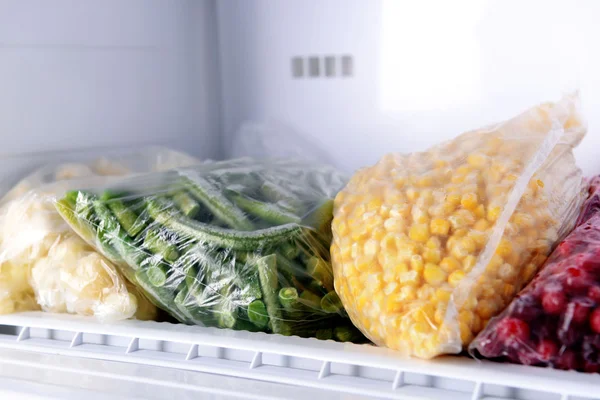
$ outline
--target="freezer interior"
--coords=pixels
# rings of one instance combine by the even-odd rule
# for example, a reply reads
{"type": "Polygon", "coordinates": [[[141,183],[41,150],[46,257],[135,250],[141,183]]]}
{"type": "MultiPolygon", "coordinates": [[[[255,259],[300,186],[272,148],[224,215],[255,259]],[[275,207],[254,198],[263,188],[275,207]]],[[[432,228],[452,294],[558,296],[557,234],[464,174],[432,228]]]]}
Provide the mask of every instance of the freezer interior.
{"type": "MultiPolygon", "coordinates": [[[[507,2],[489,0],[421,1],[286,1],[180,0],[84,1],[0,0],[0,128],[4,141],[0,159],[0,188],[4,194],[24,173],[48,162],[77,160],[92,155],[118,154],[147,145],[165,145],[205,160],[244,156],[296,156],[329,163],[348,173],[375,163],[384,153],[420,151],[471,129],[503,120],[533,105],[579,91],[590,132],[576,151],[577,163],[588,177],[600,170],[596,149],[600,144],[598,107],[600,103],[600,56],[594,47],[600,28],[596,22],[600,4],[592,0],[507,2]]],[[[15,349],[64,356],[65,364],[82,357],[136,365],[130,379],[156,379],[152,367],[168,371],[169,377],[155,384],[163,389],[193,378],[173,370],[202,373],[277,384],[278,396],[290,395],[283,387],[298,389],[298,398],[325,393],[387,398],[545,399],[600,399],[595,387],[600,383],[596,375],[494,363],[451,356],[429,361],[403,360],[387,349],[290,337],[136,321],[105,325],[86,318],[38,313],[0,315],[0,345],[8,352],[15,349]]],[[[82,389],[99,385],[87,381],[79,383],[82,389]]]]}

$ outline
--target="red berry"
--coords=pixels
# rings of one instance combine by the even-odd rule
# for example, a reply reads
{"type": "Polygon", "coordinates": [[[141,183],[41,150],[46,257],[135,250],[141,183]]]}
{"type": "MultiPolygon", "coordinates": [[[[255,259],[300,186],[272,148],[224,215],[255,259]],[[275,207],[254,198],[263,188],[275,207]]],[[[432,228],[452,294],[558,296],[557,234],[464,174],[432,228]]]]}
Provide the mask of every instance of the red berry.
{"type": "Polygon", "coordinates": [[[597,303],[600,303],[600,286],[591,286],[588,290],[588,295],[587,293],[588,298],[589,298],[597,303]]]}
{"type": "Polygon", "coordinates": [[[576,354],[570,350],[565,350],[561,356],[556,360],[555,366],[560,369],[569,370],[576,369],[578,362],[576,354]]]}
{"type": "Polygon", "coordinates": [[[568,288],[576,292],[587,288],[592,280],[590,279],[589,274],[582,269],[574,266],[569,266],[565,271],[565,283],[568,288]]]}
{"type": "Polygon", "coordinates": [[[545,312],[552,315],[556,315],[561,313],[565,308],[567,300],[563,292],[557,291],[552,291],[548,292],[545,292],[542,298],[542,305],[545,312]]]}
{"type": "Polygon", "coordinates": [[[589,319],[590,327],[594,332],[600,334],[600,308],[596,308],[591,314],[589,319]]]}
{"type": "Polygon", "coordinates": [[[576,323],[582,323],[586,321],[590,312],[591,308],[591,304],[587,304],[586,300],[576,300],[568,304],[565,316],[565,319],[570,318],[570,321],[576,323]]]}
{"type": "Polygon", "coordinates": [[[522,344],[529,339],[530,331],[528,324],[524,321],[516,318],[509,317],[499,322],[497,328],[498,338],[508,346],[522,344]]]}
{"type": "Polygon", "coordinates": [[[558,347],[555,342],[545,339],[541,340],[536,349],[540,360],[546,362],[550,361],[558,352],[558,347]]]}
{"type": "Polygon", "coordinates": [[[584,371],[590,373],[599,373],[600,371],[600,364],[596,363],[598,362],[588,361],[584,361],[583,368],[584,371]]]}

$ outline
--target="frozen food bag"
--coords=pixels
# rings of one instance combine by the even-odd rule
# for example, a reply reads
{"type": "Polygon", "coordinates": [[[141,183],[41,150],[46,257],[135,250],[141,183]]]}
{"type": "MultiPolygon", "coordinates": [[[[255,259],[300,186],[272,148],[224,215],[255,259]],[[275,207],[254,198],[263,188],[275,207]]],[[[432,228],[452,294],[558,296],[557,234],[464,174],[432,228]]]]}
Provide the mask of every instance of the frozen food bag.
{"type": "Polygon", "coordinates": [[[460,352],[487,323],[506,306],[543,263],[557,240],[572,228],[584,197],[584,188],[581,172],[576,166],[572,151],[586,133],[575,96],[569,96],[554,104],[543,104],[503,123],[463,134],[426,152],[386,155],[376,165],[358,171],[335,199],[332,256],[335,287],[352,321],[376,344],[399,350],[402,354],[430,358],[440,354],[460,352]]]}
{"type": "Polygon", "coordinates": [[[73,157],[77,160],[69,162],[57,162],[46,164],[38,168],[19,181],[14,187],[5,194],[0,202],[2,204],[43,185],[55,182],[95,176],[122,176],[130,174],[145,173],[156,171],[163,171],[173,168],[199,164],[200,160],[188,154],[160,146],[147,146],[134,151],[129,150],[122,153],[109,156],[100,156],[91,158],[79,156],[76,152],[73,157]]]}
{"type": "Polygon", "coordinates": [[[334,289],[329,253],[333,197],[346,181],[334,169],[296,161],[238,159],[124,179],[107,186],[90,185],[70,191],[56,202],[56,208],[77,232],[111,261],[158,306],[183,323],[226,328],[342,340],[359,340],[363,337],[351,324],[334,289]]]}
{"type": "Polygon", "coordinates": [[[156,315],[156,308],[132,285],[123,278],[114,266],[74,233],[56,211],[51,200],[67,189],[69,180],[86,177],[100,180],[104,177],[128,175],[201,163],[197,159],[182,153],[160,147],[149,147],[117,156],[103,157],[80,162],[56,163],[43,166],[27,176],[2,198],[0,212],[0,313],[42,309],[46,311],[93,315],[103,322],[134,317],[141,319],[153,319],[156,315]]]}
{"type": "Polygon", "coordinates": [[[590,188],[590,196],[584,205],[576,228],[558,245],[541,270],[501,314],[493,319],[471,344],[471,352],[490,358],[500,358],[520,364],[546,366],[562,369],[572,369],[589,372],[600,372],[600,189],[598,185],[600,178],[595,178],[590,188]]]}

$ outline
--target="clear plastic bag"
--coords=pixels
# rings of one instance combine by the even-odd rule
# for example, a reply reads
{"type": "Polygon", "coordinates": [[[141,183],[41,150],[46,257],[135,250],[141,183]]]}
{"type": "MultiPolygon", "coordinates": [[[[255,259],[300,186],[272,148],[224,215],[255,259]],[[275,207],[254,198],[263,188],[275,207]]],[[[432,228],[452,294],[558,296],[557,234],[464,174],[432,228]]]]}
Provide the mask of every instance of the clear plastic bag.
{"type": "Polygon", "coordinates": [[[577,97],[570,96],[557,103],[538,106],[504,123],[465,134],[422,153],[386,155],[376,166],[359,170],[336,198],[333,225],[332,258],[336,289],[353,322],[375,343],[399,350],[404,354],[427,358],[446,353],[459,353],[487,323],[489,319],[501,311],[533,276],[548,255],[554,243],[572,228],[585,195],[581,172],[575,165],[572,149],[583,137],[586,130],[579,116],[577,97]]]}
{"type": "Polygon", "coordinates": [[[589,372],[600,372],[600,186],[600,177],[591,181],[590,196],[584,205],[576,228],[559,244],[535,278],[511,303],[498,317],[492,319],[484,331],[480,333],[470,346],[471,351],[490,358],[503,358],[520,364],[546,366],[562,369],[572,369],[589,372]]]}
{"type": "Polygon", "coordinates": [[[328,249],[331,237],[330,226],[334,194],[345,184],[343,179],[334,169],[291,161],[258,161],[243,159],[213,163],[117,181],[108,186],[79,187],[56,202],[56,207],[73,229],[119,267],[122,273],[144,291],[155,304],[183,323],[338,340],[360,340],[362,336],[349,321],[334,290],[328,249]]]}
{"type": "Polygon", "coordinates": [[[78,162],[57,162],[40,167],[21,180],[9,191],[3,197],[0,203],[5,203],[33,189],[56,182],[88,177],[101,176],[120,176],[158,171],[164,171],[169,169],[199,164],[200,160],[187,154],[167,148],[158,146],[148,146],[134,152],[129,152],[119,155],[97,157],[90,160],[86,159],[78,162]]]}
{"type": "Polygon", "coordinates": [[[152,147],[115,157],[101,157],[93,160],[76,163],[57,163],[41,167],[20,181],[1,201],[0,218],[0,313],[42,309],[48,311],[93,315],[103,322],[134,317],[141,319],[152,319],[156,317],[156,308],[118,273],[114,266],[76,235],[72,231],[60,216],[49,199],[66,190],[70,180],[84,177],[104,181],[110,177],[136,174],[195,164],[200,162],[185,154],[159,147],[152,147]]]}

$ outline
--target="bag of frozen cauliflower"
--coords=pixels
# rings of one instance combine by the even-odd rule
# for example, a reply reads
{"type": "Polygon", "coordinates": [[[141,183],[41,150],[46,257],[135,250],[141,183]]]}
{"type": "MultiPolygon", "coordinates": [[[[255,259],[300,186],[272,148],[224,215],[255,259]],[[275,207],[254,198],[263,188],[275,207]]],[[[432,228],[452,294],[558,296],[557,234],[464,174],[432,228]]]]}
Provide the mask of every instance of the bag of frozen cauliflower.
{"type": "Polygon", "coordinates": [[[105,157],[79,162],[48,164],[36,170],[23,179],[0,199],[0,314],[41,309],[45,311],[93,316],[104,323],[134,317],[144,320],[153,319],[157,316],[157,308],[119,273],[113,264],[90,246],[74,232],[55,209],[53,199],[58,192],[63,192],[72,180],[83,180],[108,181],[116,177],[197,164],[201,162],[186,154],[161,147],[147,147],[118,156],[105,157]]]}
{"type": "Polygon", "coordinates": [[[503,309],[544,263],[554,244],[572,228],[586,194],[581,171],[577,168],[572,151],[585,135],[586,129],[580,115],[577,96],[567,96],[557,103],[543,104],[501,124],[466,133],[422,153],[385,155],[375,166],[359,170],[335,199],[332,253],[335,287],[351,319],[374,343],[398,350],[407,356],[429,358],[442,354],[460,352],[489,321],[503,309]]]}

